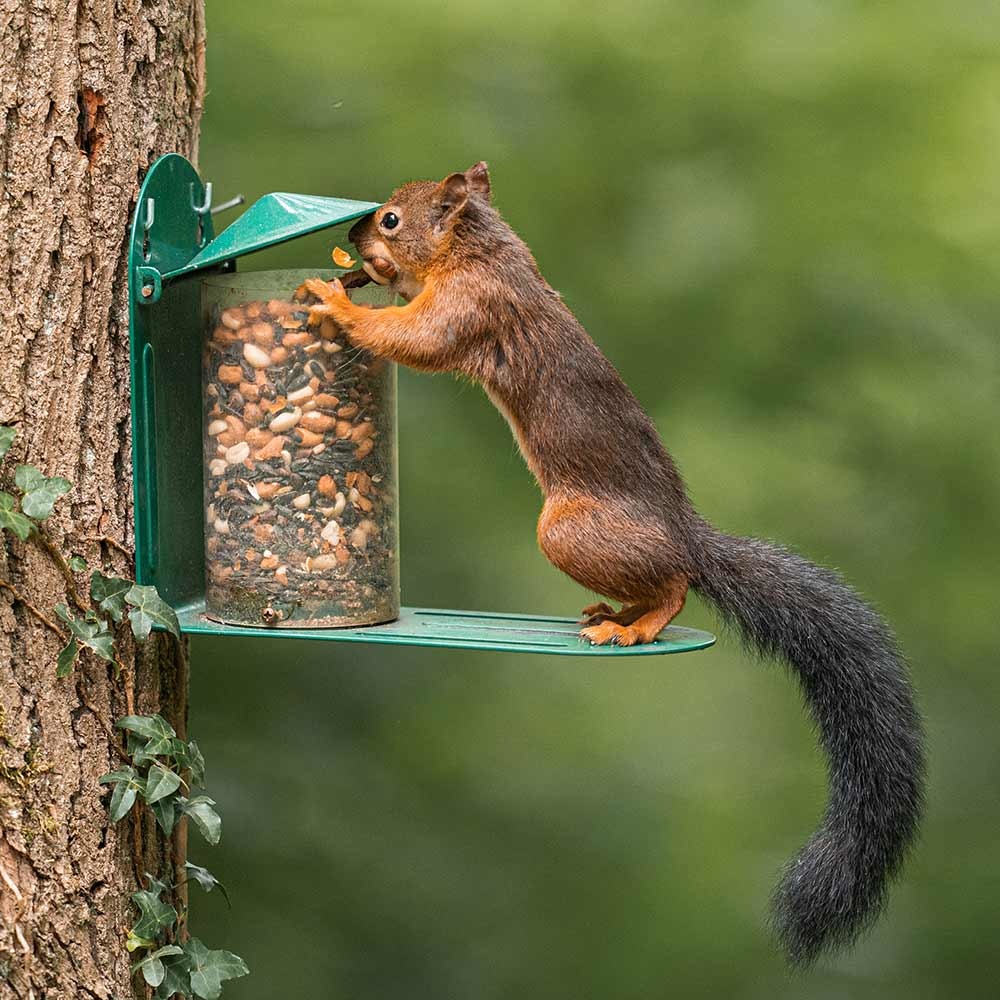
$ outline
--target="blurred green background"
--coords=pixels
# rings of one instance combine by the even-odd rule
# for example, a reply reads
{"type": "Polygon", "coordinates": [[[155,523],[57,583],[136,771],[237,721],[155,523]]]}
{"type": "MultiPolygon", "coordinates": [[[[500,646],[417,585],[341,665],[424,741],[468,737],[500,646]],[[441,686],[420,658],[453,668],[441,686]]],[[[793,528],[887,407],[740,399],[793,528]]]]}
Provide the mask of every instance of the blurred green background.
{"type": "MultiPolygon", "coordinates": [[[[854,951],[790,979],[766,931],[766,900],[777,870],[812,831],[824,803],[823,767],[793,685],[780,668],[752,663],[729,637],[705,653],[611,663],[514,655],[208,640],[193,642],[192,731],[203,745],[227,828],[220,848],[191,850],[232,888],[232,912],[215,895],[195,898],[194,927],[210,944],[242,953],[254,974],[226,988],[231,997],[427,998],[894,997],[988,996],[996,989],[1000,740],[996,513],[1000,504],[997,313],[1000,270],[1000,7],[984,3],[652,2],[618,5],[530,0],[366,5],[215,0],[208,5],[209,82],[200,166],[220,199],[283,190],[380,200],[404,179],[437,176],[488,159],[498,206],[535,252],[541,266],[653,415],[701,510],[726,531],[777,538],[842,571],[887,614],[910,656],[928,723],[931,759],[929,810],[922,842],[877,929],[854,951]]],[[[539,496],[502,420],[476,387],[402,371],[400,387],[403,595],[410,604],[574,615],[590,597],[548,565],[534,545],[539,496]]],[[[300,241],[252,260],[246,266],[324,266],[342,232],[300,241]]],[[[712,629],[711,614],[692,600],[680,621],[712,629]]]]}

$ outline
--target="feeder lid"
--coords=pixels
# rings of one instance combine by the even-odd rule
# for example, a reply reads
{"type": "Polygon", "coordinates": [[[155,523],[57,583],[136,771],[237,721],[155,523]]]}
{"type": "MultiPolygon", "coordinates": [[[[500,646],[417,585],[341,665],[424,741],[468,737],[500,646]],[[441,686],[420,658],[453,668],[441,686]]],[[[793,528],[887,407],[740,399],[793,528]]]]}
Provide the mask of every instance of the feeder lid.
{"type": "Polygon", "coordinates": [[[379,203],[279,192],[263,196],[183,266],[164,274],[162,278],[172,278],[221,263],[308,234],[362,217],[379,208],[379,203]]]}

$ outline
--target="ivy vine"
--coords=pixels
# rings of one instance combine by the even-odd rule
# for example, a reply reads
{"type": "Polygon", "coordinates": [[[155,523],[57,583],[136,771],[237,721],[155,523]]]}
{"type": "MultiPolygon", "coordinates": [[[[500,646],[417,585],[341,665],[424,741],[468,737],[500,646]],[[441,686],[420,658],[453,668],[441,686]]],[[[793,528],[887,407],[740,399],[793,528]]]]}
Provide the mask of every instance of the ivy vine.
{"type": "MultiPolygon", "coordinates": [[[[0,578],[0,587],[64,643],[56,659],[56,677],[70,676],[83,649],[114,665],[119,675],[123,666],[116,651],[116,633],[126,620],[136,641],[145,642],[155,625],[181,638],[176,614],[152,586],[143,586],[125,577],[105,575],[100,568],[89,572],[88,602],[81,595],[76,578],[91,569],[83,557],[75,554],[66,558],[43,527],[57,501],[73,488],[66,478],[45,476],[32,465],[20,464],[14,470],[15,493],[0,490],[0,545],[8,532],[23,542],[36,544],[49,555],[65,579],[67,600],[53,607],[58,624],[11,583],[0,578]]],[[[125,751],[115,745],[124,765],[100,777],[99,783],[112,786],[108,805],[111,823],[119,823],[140,801],[151,813],[167,838],[183,817],[212,845],[219,843],[222,823],[214,799],[203,793],[205,760],[195,740],[183,741],[162,716],[127,715],[115,724],[125,734],[125,751]]],[[[161,896],[193,880],[208,892],[217,887],[229,903],[225,887],[205,868],[186,862],[183,879],[172,886],[147,873],[147,887],[131,894],[139,915],[124,944],[135,959],[131,970],[153,989],[155,1000],[173,998],[218,1000],[224,982],[249,974],[244,960],[229,951],[208,949],[199,939],[187,936],[187,909],[178,910],[161,896]]],[[[16,428],[0,424],[0,465],[16,439],[16,428]]],[[[100,541],[131,555],[110,538],[99,537],[100,541]]]]}
{"type": "MultiPolygon", "coordinates": [[[[14,480],[19,496],[0,489],[0,532],[9,531],[22,541],[35,543],[52,558],[65,579],[68,601],[55,605],[54,612],[66,628],[58,626],[8,581],[0,580],[0,589],[6,590],[48,629],[63,639],[65,643],[57,658],[56,671],[58,678],[70,674],[82,648],[88,648],[99,657],[121,667],[115,651],[114,627],[123,621],[126,613],[134,636],[139,642],[147,639],[154,624],[161,626],[179,639],[180,631],[175,611],[159,596],[154,586],[141,586],[127,578],[104,575],[99,568],[91,571],[89,581],[89,605],[81,598],[75,576],[88,570],[87,562],[79,555],[65,557],[45,531],[44,522],[51,515],[55,502],[72,489],[72,484],[63,477],[46,477],[33,466],[22,464],[15,467],[14,480]]],[[[0,424],[0,463],[4,460],[16,437],[14,427],[0,424]]]]}
{"type": "MultiPolygon", "coordinates": [[[[215,800],[204,794],[192,795],[192,790],[204,788],[205,761],[195,741],[182,741],[168,722],[159,715],[147,716],[128,716],[118,721],[117,727],[126,731],[128,765],[102,776],[99,782],[114,786],[109,804],[111,822],[120,822],[140,799],[150,809],[164,834],[170,836],[179,817],[185,816],[211,846],[220,842],[222,821],[215,809],[215,800]]],[[[197,938],[182,940],[187,914],[160,898],[169,886],[147,873],[148,887],[131,895],[141,915],[127,936],[126,947],[137,956],[132,973],[141,973],[146,983],[155,989],[155,1000],[165,1000],[176,995],[214,1000],[220,996],[223,982],[248,974],[248,968],[242,958],[226,950],[210,950],[197,938]]],[[[195,880],[207,892],[218,886],[228,902],[226,890],[207,869],[187,862],[185,881],[195,880]]]]}

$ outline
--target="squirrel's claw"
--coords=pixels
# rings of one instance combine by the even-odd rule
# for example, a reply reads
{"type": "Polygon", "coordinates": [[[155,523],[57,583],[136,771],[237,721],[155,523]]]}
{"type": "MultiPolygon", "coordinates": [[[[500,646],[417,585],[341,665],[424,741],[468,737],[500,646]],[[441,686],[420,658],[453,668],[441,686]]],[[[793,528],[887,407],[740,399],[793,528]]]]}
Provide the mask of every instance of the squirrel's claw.
{"type": "Polygon", "coordinates": [[[598,624],[582,628],[579,633],[580,637],[589,641],[595,645],[607,645],[630,646],[644,641],[639,631],[631,626],[624,626],[612,621],[605,621],[598,624]]]}

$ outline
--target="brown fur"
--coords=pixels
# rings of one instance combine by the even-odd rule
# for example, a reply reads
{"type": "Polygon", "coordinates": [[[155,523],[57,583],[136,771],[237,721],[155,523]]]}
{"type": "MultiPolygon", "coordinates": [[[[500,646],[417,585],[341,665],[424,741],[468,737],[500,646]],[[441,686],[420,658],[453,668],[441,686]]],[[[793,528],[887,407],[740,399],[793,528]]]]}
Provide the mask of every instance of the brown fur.
{"type": "Polygon", "coordinates": [[[397,190],[383,207],[354,226],[349,236],[364,259],[387,258],[397,270],[392,286],[411,301],[402,306],[369,311],[351,303],[339,283],[310,282],[310,288],[323,299],[315,314],[332,317],[359,347],[423,371],[455,371],[479,382],[507,419],[546,498],[538,526],[539,546],[552,563],[586,588],[624,603],[621,620],[589,625],[580,633],[595,642],[650,642],[683,606],[687,585],[694,574],[691,539],[697,521],[679,475],[650,420],[608,360],[541,275],[532,254],[492,206],[485,163],[442,180],[408,183],[397,190]],[[382,225],[391,212],[401,221],[393,230],[382,225]]]}

